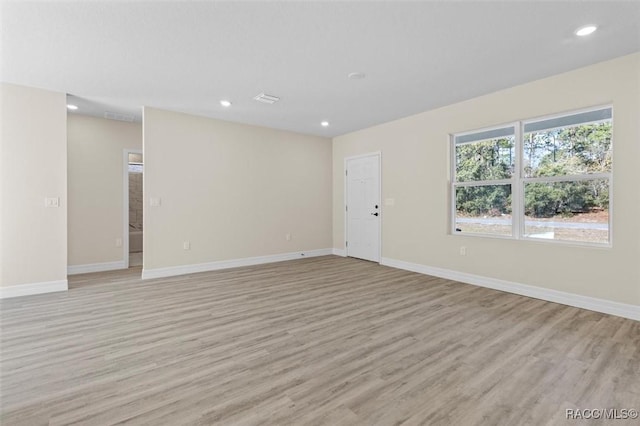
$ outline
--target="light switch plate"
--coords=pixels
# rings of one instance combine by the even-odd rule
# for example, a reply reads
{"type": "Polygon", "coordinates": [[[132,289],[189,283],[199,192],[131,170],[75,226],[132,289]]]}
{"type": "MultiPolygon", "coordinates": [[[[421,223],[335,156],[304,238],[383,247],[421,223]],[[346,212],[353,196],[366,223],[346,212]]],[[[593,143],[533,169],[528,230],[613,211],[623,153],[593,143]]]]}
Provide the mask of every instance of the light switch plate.
{"type": "Polygon", "coordinates": [[[156,197],[151,197],[150,200],[150,206],[153,207],[157,207],[161,206],[161,199],[156,197]]]}

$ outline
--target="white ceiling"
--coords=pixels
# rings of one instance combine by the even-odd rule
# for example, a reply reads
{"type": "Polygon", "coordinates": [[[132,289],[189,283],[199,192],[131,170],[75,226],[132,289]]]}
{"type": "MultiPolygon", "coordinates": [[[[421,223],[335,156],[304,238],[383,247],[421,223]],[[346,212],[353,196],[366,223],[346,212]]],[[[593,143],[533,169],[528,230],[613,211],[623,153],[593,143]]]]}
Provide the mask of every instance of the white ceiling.
{"type": "Polygon", "coordinates": [[[1,2],[1,81],[61,91],[74,96],[81,113],[102,116],[105,111],[135,115],[139,121],[143,105],[322,136],[339,135],[640,50],[640,2],[529,1],[467,2],[436,1],[426,2],[143,2],[125,1],[100,2],[87,0],[68,2],[1,2]],[[598,24],[600,30],[584,39],[572,34],[577,27],[590,23],[598,24]],[[282,97],[275,105],[260,104],[251,98],[262,92],[282,97]],[[364,80],[348,80],[350,72],[365,72],[364,80]],[[234,103],[228,110],[219,105],[219,99],[228,99],[234,103]],[[324,119],[332,124],[326,129],[319,124],[324,119]]]}

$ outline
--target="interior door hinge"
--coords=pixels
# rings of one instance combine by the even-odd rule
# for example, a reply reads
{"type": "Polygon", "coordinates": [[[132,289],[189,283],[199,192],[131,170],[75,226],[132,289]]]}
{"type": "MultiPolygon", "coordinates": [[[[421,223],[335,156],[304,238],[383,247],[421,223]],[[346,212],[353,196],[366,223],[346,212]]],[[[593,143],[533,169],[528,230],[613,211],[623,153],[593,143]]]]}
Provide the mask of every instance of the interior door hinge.
{"type": "Polygon", "coordinates": [[[348,247],[348,241],[345,241],[345,246],[348,247]]]}
{"type": "Polygon", "coordinates": [[[345,170],[345,176],[349,175],[348,174],[348,170],[345,170]]]}
{"type": "Polygon", "coordinates": [[[345,211],[348,211],[348,205],[345,205],[345,211]]]}

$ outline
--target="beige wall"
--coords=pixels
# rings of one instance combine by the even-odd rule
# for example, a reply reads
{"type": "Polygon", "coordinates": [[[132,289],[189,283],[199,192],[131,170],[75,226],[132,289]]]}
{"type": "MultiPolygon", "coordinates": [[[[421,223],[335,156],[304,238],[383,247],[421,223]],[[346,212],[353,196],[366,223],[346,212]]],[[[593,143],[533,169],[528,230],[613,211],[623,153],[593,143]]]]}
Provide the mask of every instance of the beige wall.
{"type": "Polygon", "coordinates": [[[123,247],[116,247],[116,238],[123,238],[123,185],[124,149],[142,150],[142,125],[138,123],[131,123],[72,114],[68,114],[68,185],[69,207],[68,213],[69,265],[74,266],[119,261],[123,261],[123,247]]]}
{"type": "Polygon", "coordinates": [[[67,252],[67,182],[66,133],[66,94],[2,83],[0,87],[1,118],[0,195],[1,203],[1,260],[0,287],[45,283],[66,280],[67,252]],[[58,197],[61,205],[56,208],[45,208],[45,197],[58,197]]]}
{"type": "Polygon", "coordinates": [[[144,108],[145,209],[144,228],[144,269],[151,269],[318,249],[331,248],[331,141],[327,139],[154,109],[144,108]],[[149,207],[150,197],[161,198],[161,207],[149,207]],[[183,250],[183,241],[191,241],[191,250],[183,250]],[[289,242],[284,237],[288,232],[292,237],[289,242]]]}
{"type": "Polygon", "coordinates": [[[640,200],[638,162],[640,158],[640,54],[634,54],[406,118],[335,138],[333,142],[333,243],[335,248],[344,249],[344,197],[343,158],[379,150],[382,154],[382,197],[395,199],[395,206],[383,206],[382,225],[382,257],[473,274],[625,303],[640,305],[640,200]],[[449,134],[540,116],[612,103],[614,111],[613,249],[556,245],[540,242],[503,240],[448,235],[449,134]],[[467,246],[467,256],[459,256],[459,246],[467,246]]]}

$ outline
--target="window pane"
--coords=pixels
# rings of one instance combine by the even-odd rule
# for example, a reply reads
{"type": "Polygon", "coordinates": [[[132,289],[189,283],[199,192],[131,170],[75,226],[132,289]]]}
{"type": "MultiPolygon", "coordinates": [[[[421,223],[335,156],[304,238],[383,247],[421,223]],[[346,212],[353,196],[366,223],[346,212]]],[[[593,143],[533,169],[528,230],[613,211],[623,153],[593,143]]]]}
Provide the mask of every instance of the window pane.
{"type": "Polygon", "coordinates": [[[612,117],[612,108],[609,107],[599,110],[577,113],[533,122],[529,122],[524,125],[524,133],[549,130],[556,128],[569,127],[589,123],[593,123],[610,120],[612,117]]]}
{"type": "Polygon", "coordinates": [[[505,137],[456,145],[456,182],[491,180],[506,179],[510,179],[514,171],[515,151],[515,139],[513,135],[505,137]]]}
{"type": "Polygon", "coordinates": [[[457,232],[512,236],[511,203],[511,185],[482,185],[478,186],[456,187],[456,210],[455,227],[457,232]]]}
{"type": "Polygon", "coordinates": [[[487,140],[496,139],[513,136],[515,133],[515,126],[508,126],[510,127],[499,128],[490,130],[480,131],[473,133],[455,136],[455,144],[462,144],[471,142],[475,142],[487,140]]]}
{"type": "Polygon", "coordinates": [[[608,179],[592,179],[594,180],[559,182],[537,183],[525,183],[525,237],[536,238],[595,243],[609,243],[609,184],[608,179]]]}
{"type": "Polygon", "coordinates": [[[595,124],[586,124],[528,133],[524,133],[524,177],[562,176],[595,173],[607,173],[611,171],[611,146],[612,124],[610,120],[595,124]]]}

